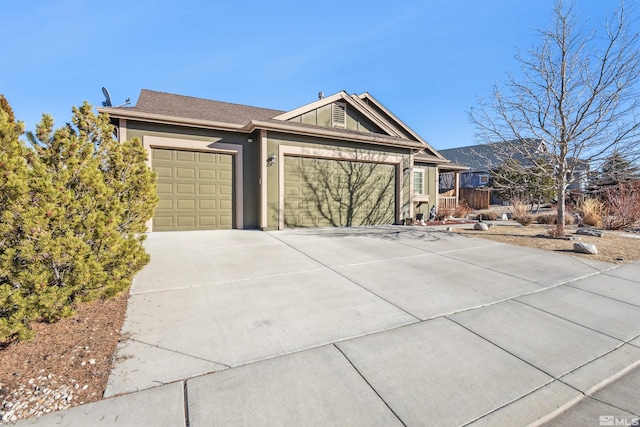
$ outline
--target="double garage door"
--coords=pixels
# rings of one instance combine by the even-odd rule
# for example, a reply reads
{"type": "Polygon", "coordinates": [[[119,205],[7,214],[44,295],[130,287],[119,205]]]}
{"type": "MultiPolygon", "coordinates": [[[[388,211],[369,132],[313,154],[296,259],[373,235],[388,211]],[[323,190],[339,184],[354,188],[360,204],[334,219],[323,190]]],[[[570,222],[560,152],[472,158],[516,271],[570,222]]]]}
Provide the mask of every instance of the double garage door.
{"type": "Polygon", "coordinates": [[[392,164],[284,156],[284,227],[333,227],[394,224],[396,215],[396,168],[392,164]]]}
{"type": "Polygon", "coordinates": [[[152,152],[152,169],[158,174],[157,189],[160,201],[153,218],[153,231],[159,231],[217,229],[230,229],[234,227],[235,210],[234,195],[234,156],[230,154],[186,151],[154,148],[152,152]]]}

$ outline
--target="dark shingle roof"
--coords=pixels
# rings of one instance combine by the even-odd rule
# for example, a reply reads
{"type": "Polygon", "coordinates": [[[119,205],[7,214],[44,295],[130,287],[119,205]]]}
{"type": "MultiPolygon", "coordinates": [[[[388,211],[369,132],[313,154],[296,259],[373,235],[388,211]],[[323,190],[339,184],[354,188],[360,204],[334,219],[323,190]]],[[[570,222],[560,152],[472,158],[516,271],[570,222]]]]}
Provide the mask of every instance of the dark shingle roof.
{"type": "Polygon", "coordinates": [[[249,106],[167,93],[142,89],[135,107],[122,107],[132,110],[141,112],[165,115],[184,118],[195,119],[237,124],[245,124],[252,120],[263,120],[270,119],[284,113],[284,111],[249,106]]]}
{"type": "Polygon", "coordinates": [[[500,165],[508,158],[512,158],[524,165],[530,163],[522,156],[509,150],[510,144],[516,141],[511,141],[508,143],[491,143],[448,149],[438,150],[440,154],[453,163],[459,164],[469,167],[471,171],[488,171],[500,165]]]}

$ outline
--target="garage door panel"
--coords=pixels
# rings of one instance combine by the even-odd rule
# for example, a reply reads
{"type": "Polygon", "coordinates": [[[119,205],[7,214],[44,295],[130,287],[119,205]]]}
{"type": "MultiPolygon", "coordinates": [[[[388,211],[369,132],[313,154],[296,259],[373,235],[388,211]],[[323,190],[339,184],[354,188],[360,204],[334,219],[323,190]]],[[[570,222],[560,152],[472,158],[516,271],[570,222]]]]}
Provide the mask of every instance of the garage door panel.
{"type": "Polygon", "coordinates": [[[195,170],[192,168],[176,168],[176,176],[179,180],[181,178],[188,179],[193,179],[195,176],[195,170]]]}
{"type": "Polygon", "coordinates": [[[216,193],[216,186],[214,185],[199,185],[199,194],[204,195],[206,194],[211,195],[215,195],[216,193]]]}
{"type": "Polygon", "coordinates": [[[201,179],[215,179],[216,177],[216,175],[215,170],[211,170],[199,169],[198,172],[198,177],[201,179]]]}
{"type": "Polygon", "coordinates": [[[157,185],[157,192],[159,196],[162,195],[169,195],[173,194],[173,184],[171,183],[166,183],[160,182],[160,177],[158,177],[159,179],[157,185]]]}
{"type": "Polygon", "coordinates": [[[152,151],[152,167],[158,174],[157,190],[160,201],[153,218],[153,231],[232,228],[234,224],[235,213],[234,192],[234,156],[230,154],[192,152],[168,149],[154,149],[152,151]]]}
{"type": "Polygon", "coordinates": [[[210,153],[198,153],[198,159],[200,162],[207,163],[216,163],[216,154],[210,153]]]}
{"type": "Polygon", "coordinates": [[[214,227],[218,225],[217,217],[213,216],[200,216],[198,217],[199,221],[199,225],[203,227],[210,227],[208,226],[214,227]]]}
{"type": "Polygon", "coordinates": [[[172,178],[173,174],[173,169],[169,167],[157,167],[153,170],[157,173],[158,177],[167,178],[172,178]]]}
{"type": "Polygon", "coordinates": [[[155,217],[154,220],[154,226],[157,227],[169,228],[173,227],[173,218],[168,216],[162,216],[160,217],[155,217]]]}
{"type": "Polygon", "coordinates": [[[284,222],[286,227],[310,227],[394,224],[396,215],[395,190],[395,165],[323,159],[301,158],[286,155],[284,164],[285,172],[284,194],[285,202],[284,222]]]}
{"type": "Polygon", "coordinates": [[[164,199],[160,199],[160,200],[156,209],[156,210],[160,211],[165,210],[172,210],[174,205],[173,200],[164,199]]]}
{"type": "Polygon", "coordinates": [[[195,188],[196,188],[194,184],[177,184],[175,191],[176,194],[183,195],[194,195],[195,193],[195,188]]]}
{"type": "Polygon", "coordinates": [[[172,151],[168,150],[153,150],[152,155],[152,161],[159,160],[172,160],[172,151]]]}
{"type": "Polygon", "coordinates": [[[194,216],[177,216],[177,226],[180,227],[194,227],[196,223],[196,217],[194,216]]]}
{"type": "Polygon", "coordinates": [[[196,201],[194,200],[177,200],[176,209],[179,210],[184,210],[195,211],[195,205],[196,201]]]}
{"type": "Polygon", "coordinates": [[[175,159],[180,162],[181,161],[194,162],[195,158],[195,153],[186,151],[175,151],[175,159]]]}
{"type": "Polygon", "coordinates": [[[222,156],[224,157],[219,157],[219,159],[218,163],[220,164],[224,164],[229,165],[230,168],[232,166],[233,160],[231,156],[222,156]]]}

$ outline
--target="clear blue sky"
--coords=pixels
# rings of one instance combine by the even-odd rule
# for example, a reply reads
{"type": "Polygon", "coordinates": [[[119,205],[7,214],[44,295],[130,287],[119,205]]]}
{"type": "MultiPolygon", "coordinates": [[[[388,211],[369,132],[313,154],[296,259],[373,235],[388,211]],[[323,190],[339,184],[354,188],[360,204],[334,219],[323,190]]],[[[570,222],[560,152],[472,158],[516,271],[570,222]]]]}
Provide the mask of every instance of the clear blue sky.
{"type": "MultiPolygon", "coordinates": [[[[3,1],[0,30],[0,88],[28,130],[33,130],[43,111],[52,114],[59,126],[70,120],[72,107],[86,100],[98,107],[103,100],[101,86],[109,88],[115,105],[130,97],[135,104],[141,88],[289,111],[317,99],[319,90],[329,95],[342,90],[352,93],[369,92],[437,149],[474,144],[474,129],[466,115],[480,97],[486,96],[494,79],[502,79],[507,71],[518,71],[514,53],[531,47],[538,40],[535,28],[549,27],[553,0],[542,0],[308,1],[99,1],[28,1],[3,1]]],[[[576,10],[587,21],[602,22],[606,12],[619,4],[614,0],[578,0],[576,10]]]]}

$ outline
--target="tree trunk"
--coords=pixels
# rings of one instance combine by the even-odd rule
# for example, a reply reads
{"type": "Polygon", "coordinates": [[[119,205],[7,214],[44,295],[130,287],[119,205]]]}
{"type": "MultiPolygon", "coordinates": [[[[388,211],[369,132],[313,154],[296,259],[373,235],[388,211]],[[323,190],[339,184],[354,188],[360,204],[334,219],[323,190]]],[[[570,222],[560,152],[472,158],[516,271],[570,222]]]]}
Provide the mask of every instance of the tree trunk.
{"type": "Polygon", "coordinates": [[[556,229],[557,237],[563,237],[565,234],[565,218],[566,208],[565,199],[566,191],[565,180],[563,176],[557,180],[557,225],[556,229]]]}

